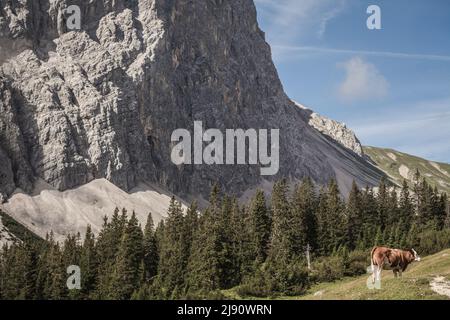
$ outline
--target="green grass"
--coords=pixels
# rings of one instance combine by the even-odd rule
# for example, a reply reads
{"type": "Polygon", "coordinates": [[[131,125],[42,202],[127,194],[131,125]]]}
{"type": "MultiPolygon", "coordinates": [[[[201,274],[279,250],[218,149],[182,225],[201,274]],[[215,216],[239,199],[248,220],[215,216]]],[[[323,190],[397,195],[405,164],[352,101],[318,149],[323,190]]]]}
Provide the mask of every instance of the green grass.
{"type": "Polygon", "coordinates": [[[400,186],[405,178],[400,172],[402,165],[409,169],[408,177],[407,181],[411,183],[413,176],[418,168],[423,178],[424,176],[430,184],[437,187],[442,192],[450,193],[450,165],[445,163],[429,162],[431,161],[393,150],[373,147],[364,147],[365,154],[383,171],[388,175],[393,182],[400,186]]]}
{"type": "MultiPolygon", "coordinates": [[[[430,289],[430,282],[437,276],[443,276],[450,280],[450,249],[427,257],[423,258],[421,262],[412,264],[403,275],[403,278],[394,278],[392,271],[384,271],[382,277],[382,286],[381,290],[368,290],[366,283],[370,275],[366,275],[353,278],[347,278],[331,283],[322,283],[315,285],[308,291],[306,295],[295,297],[280,297],[277,299],[294,300],[450,300],[448,297],[439,295],[430,289]]],[[[252,299],[252,297],[242,297],[238,296],[235,289],[222,292],[228,299],[252,299]]]]}

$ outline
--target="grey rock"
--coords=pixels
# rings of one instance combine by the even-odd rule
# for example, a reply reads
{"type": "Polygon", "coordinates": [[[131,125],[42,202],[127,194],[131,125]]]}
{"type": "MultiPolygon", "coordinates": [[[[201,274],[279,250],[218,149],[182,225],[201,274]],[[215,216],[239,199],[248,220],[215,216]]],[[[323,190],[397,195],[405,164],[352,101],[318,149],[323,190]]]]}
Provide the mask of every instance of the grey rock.
{"type": "Polygon", "coordinates": [[[311,126],[323,134],[329,137],[348,149],[352,151],[361,157],[364,157],[363,147],[361,143],[354,132],[343,123],[333,120],[321,115],[316,113],[302,105],[298,103],[296,103],[298,107],[306,111],[310,112],[310,116],[309,125],[311,126]]]}
{"type": "Polygon", "coordinates": [[[382,173],[356,154],[335,141],[327,138],[309,125],[310,113],[298,108],[285,94],[272,60],[270,48],[257,24],[255,7],[252,0],[198,0],[194,1],[168,0],[42,0],[36,1],[13,0],[0,2],[1,86],[0,146],[1,176],[0,192],[6,197],[17,187],[29,192],[37,177],[61,191],[85,184],[95,179],[105,178],[124,190],[130,190],[141,181],[156,183],[180,195],[206,196],[216,181],[226,190],[241,194],[250,187],[263,183],[259,168],[252,166],[176,166],[170,161],[171,133],[178,128],[192,129],[195,120],[202,121],[207,128],[280,129],[280,173],[268,180],[273,181],[285,176],[294,182],[308,175],[317,183],[324,183],[335,176],[345,193],[354,178],[361,185],[377,183],[382,173]],[[71,31],[66,29],[64,8],[71,4],[79,4],[82,14],[82,31],[71,31]]]}

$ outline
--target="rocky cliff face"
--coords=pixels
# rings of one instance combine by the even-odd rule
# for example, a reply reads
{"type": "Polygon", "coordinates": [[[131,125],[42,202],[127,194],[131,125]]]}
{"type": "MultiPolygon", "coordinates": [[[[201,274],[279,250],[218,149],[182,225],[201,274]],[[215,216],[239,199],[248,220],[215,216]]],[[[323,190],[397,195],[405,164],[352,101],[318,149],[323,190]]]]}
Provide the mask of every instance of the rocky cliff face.
{"type": "Polygon", "coordinates": [[[361,158],[308,126],[310,114],[298,108],[285,94],[272,61],[270,49],[257,23],[253,0],[77,0],[1,0],[0,5],[0,193],[6,199],[17,187],[31,193],[35,179],[40,178],[61,192],[104,177],[124,190],[130,190],[141,182],[154,182],[180,195],[207,195],[212,184],[218,181],[224,189],[240,194],[250,187],[262,183],[259,167],[251,166],[176,166],[170,161],[171,133],[178,128],[192,129],[194,121],[203,121],[205,128],[280,129],[280,170],[277,176],[266,178],[272,181],[282,176],[294,181],[308,175],[320,184],[336,176],[344,192],[355,178],[361,185],[377,183],[381,173],[361,158]],[[64,9],[73,3],[81,8],[82,27],[80,31],[67,31],[64,9]]]}
{"type": "Polygon", "coordinates": [[[363,147],[354,132],[343,123],[333,120],[318,114],[298,103],[296,103],[298,107],[310,113],[309,125],[317,130],[326,136],[334,140],[343,146],[352,151],[361,157],[365,156],[364,155],[363,147]]]}

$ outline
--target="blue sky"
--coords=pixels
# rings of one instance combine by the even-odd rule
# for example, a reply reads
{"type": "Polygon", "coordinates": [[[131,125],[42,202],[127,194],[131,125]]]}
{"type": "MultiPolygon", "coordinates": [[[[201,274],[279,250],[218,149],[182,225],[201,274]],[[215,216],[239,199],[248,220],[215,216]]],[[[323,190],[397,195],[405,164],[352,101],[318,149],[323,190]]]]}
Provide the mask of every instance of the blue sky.
{"type": "Polygon", "coordinates": [[[383,1],[347,0],[255,0],[260,26],[266,33],[267,40],[272,47],[273,57],[286,91],[291,98],[324,115],[345,123],[355,131],[363,144],[392,148],[432,160],[450,163],[450,0],[387,0],[383,1]],[[382,30],[368,30],[366,23],[369,16],[366,12],[369,5],[378,5],[381,9],[382,30]]]}

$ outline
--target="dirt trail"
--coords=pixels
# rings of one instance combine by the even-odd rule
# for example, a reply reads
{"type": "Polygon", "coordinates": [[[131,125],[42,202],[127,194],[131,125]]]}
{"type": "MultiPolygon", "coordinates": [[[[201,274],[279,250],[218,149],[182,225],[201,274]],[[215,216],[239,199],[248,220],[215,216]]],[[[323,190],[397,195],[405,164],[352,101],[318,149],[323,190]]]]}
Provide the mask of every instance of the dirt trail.
{"type": "Polygon", "coordinates": [[[450,281],[448,281],[443,277],[438,276],[433,279],[430,284],[433,291],[441,295],[445,295],[449,297],[450,297],[450,281]]]}

